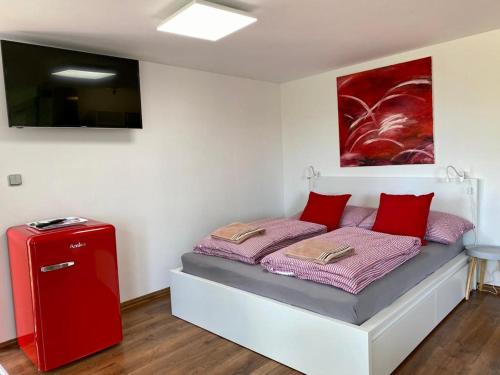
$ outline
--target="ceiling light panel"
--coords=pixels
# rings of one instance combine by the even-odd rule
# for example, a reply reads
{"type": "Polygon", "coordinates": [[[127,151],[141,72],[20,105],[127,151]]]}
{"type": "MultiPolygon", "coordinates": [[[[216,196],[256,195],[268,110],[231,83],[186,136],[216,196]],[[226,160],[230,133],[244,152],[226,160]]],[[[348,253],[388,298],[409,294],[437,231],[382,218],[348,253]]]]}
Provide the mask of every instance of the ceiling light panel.
{"type": "Polygon", "coordinates": [[[218,40],[257,21],[257,19],[244,12],[238,10],[201,0],[195,0],[182,8],[164,21],[157,29],[158,31],[167,32],[190,37],[214,41],[218,40]]]}
{"type": "Polygon", "coordinates": [[[117,75],[116,73],[104,72],[92,71],[88,70],[72,69],[65,69],[52,73],[52,75],[69,78],[88,79],[100,79],[109,77],[117,75]]]}

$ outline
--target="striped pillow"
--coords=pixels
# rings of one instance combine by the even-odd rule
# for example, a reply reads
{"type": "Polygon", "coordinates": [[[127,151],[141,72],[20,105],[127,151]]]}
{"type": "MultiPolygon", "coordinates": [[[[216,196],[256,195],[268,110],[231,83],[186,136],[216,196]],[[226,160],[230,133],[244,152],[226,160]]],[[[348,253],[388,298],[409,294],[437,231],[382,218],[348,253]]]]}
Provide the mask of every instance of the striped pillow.
{"type": "MultiPolygon", "coordinates": [[[[437,211],[430,211],[426,229],[425,240],[446,244],[451,244],[456,242],[467,232],[474,229],[474,225],[467,220],[455,215],[437,211]]],[[[358,225],[358,227],[371,230],[375,222],[377,211],[375,211],[358,225]]]]}
{"type": "Polygon", "coordinates": [[[378,210],[376,210],[372,213],[361,222],[358,226],[360,228],[371,230],[375,222],[376,217],[377,213],[378,210]]]}
{"type": "Polygon", "coordinates": [[[451,244],[457,241],[467,232],[474,229],[474,225],[467,220],[455,215],[436,211],[430,211],[425,238],[430,241],[446,244],[451,244]]]}
{"type": "MultiPolygon", "coordinates": [[[[357,206],[347,205],[344,211],[340,222],[338,227],[358,227],[362,221],[366,219],[369,216],[377,210],[374,208],[357,206]]],[[[301,211],[290,217],[292,219],[299,219],[303,212],[301,211]]],[[[373,221],[372,224],[373,227],[373,221]]]]}
{"type": "Polygon", "coordinates": [[[377,210],[375,208],[355,206],[348,205],[345,209],[339,225],[341,227],[356,227],[360,225],[360,223],[377,210]]]}

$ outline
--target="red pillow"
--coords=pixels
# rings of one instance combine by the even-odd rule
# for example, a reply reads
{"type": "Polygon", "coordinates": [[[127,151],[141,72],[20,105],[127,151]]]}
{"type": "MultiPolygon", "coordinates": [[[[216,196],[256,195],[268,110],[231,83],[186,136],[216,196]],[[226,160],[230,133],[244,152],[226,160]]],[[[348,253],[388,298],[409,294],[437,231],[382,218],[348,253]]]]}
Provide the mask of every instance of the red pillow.
{"type": "Polygon", "coordinates": [[[327,230],[330,231],[338,228],[339,223],[348,200],[351,196],[350,194],[340,195],[323,195],[312,192],[310,192],[307,204],[299,220],[321,224],[327,226],[327,230]]]}
{"type": "Polygon", "coordinates": [[[423,245],[427,244],[424,238],[426,231],[431,202],[434,196],[434,193],[419,196],[411,195],[391,195],[382,193],[380,197],[380,203],[375,222],[372,229],[374,231],[391,234],[417,237],[421,239],[423,245]]]}

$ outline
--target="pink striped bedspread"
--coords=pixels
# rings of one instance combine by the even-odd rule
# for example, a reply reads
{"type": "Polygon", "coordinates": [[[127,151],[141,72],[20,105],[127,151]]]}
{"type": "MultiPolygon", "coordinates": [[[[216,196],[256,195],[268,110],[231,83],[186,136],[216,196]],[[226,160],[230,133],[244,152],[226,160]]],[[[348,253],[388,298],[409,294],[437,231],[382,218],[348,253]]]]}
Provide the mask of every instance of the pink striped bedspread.
{"type": "Polygon", "coordinates": [[[380,278],[419,253],[421,243],[419,238],[386,234],[355,227],[344,227],[317,237],[330,240],[335,244],[348,244],[355,248],[354,255],[342,259],[337,262],[323,265],[312,262],[290,258],[285,255],[287,248],[281,250],[262,258],[261,265],[270,272],[292,276],[334,286],[353,294],[357,294],[372,282],[380,278]]]}
{"type": "Polygon", "coordinates": [[[282,248],[305,239],[322,234],[326,232],[326,226],[292,219],[265,219],[250,224],[265,228],[265,233],[248,239],[240,244],[234,244],[226,241],[215,239],[210,236],[204,238],[194,247],[194,252],[206,255],[222,257],[228,259],[235,260],[251,264],[257,264],[265,256],[282,248]]]}

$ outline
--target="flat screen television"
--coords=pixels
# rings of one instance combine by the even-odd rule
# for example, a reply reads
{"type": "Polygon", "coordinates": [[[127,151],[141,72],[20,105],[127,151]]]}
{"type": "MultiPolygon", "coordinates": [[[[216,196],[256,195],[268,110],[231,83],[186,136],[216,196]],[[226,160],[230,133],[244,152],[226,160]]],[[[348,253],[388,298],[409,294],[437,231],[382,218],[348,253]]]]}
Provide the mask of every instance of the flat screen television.
{"type": "Polygon", "coordinates": [[[138,61],[134,60],[15,42],[2,40],[1,47],[8,115],[9,127],[68,128],[86,127],[91,128],[142,128],[139,72],[138,61]]]}

